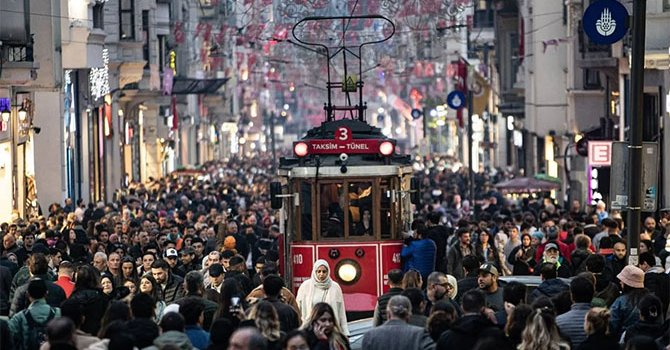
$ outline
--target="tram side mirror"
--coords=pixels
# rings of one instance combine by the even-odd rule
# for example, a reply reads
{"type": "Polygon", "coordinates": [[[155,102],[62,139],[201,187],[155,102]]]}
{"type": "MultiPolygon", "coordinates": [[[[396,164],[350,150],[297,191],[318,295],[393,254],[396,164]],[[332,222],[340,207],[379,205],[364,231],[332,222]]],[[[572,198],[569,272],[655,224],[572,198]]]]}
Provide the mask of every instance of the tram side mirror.
{"type": "Polygon", "coordinates": [[[411,187],[411,192],[410,198],[413,205],[414,203],[417,207],[420,206],[421,192],[421,184],[418,178],[412,178],[410,183],[411,187]]]}
{"type": "Polygon", "coordinates": [[[282,198],[280,197],[282,193],[282,187],[280,182],[272,182],[270,183],[271,205],[272,209],[281,209],[282,207],[282,198]]]}

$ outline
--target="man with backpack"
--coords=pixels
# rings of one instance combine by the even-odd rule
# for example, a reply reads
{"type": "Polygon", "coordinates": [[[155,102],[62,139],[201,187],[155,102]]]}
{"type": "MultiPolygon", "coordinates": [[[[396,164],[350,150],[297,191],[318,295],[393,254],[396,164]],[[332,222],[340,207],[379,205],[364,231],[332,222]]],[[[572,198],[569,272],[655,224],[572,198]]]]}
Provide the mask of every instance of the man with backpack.
{"type": "Polygon", "coordinates": [[[28,308],[17,313],[9,320],[9,328],[13,338],[17,350],[38,350],[42,344],[46,341],[46,327],[48,322],[53,319],[60,316],[60,309],[50,306],[46,301],[47,287],[46,283],[43,279],[37,278],[29,282],[27,290],[30,303],[28,308]]]}

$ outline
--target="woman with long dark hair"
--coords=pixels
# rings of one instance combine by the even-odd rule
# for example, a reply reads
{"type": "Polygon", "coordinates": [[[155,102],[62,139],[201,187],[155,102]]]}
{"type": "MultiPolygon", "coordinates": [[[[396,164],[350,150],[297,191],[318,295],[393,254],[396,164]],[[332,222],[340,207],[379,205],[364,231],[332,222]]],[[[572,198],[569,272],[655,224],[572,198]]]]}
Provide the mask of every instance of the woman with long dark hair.
{"type": "Polygon", "coordinates": [[[234,329],[238,328],[240,323],[244,318],[244,311],[247,305],[245,301],[245,296],[240,283],[237,279],[231,278],[224,280],[221,290],[220,306],[214,318],[215,320],[219,318],[224,318],[230,322],[234,329]]]}
{"type": "Polygon", "coordinates": [[[478,240],[475,246],[477,256],[481,259],[483,263],[489,263],[493,264],[500,270],[502,269],[499,255],[498,250],[491,239],[490,232],[486,230],[482,230],[479,234],[478,240]]]}
{"type": "Polygon", "coordinates": [[[155,317],[154,319],[157,323],[161,318],[166,305],[164,301],[163,302],[161,287],[151,274],[144,274],[140,280],[139,291],[152,297],[152,299],[155,303],[155,317]]]}
{"type": "Polygon", "coordinates": [[[100,338],[104,338],[105,331],[108,325],[115,321],[128,321],[132,319],[131,311],[129,306],[126,302],[120,301],[111,301],[108,306],[105,312],[101,322],[101,329],[97,336],[100,338]]]}
{"type": "Polygon", "coordinates": [[[312,307],[311,314],[309,318],[305,324],[303,329],[307,332],[310,349],[315,350],[351,350],[346,336],[342,332],[335,314],[332,307],[328,304],[323,302],[319,302],[312,307]]]}
{"type": "Polygon", "coordinates": [[[83,314],[85,318],[81,326],[81,330],[89,334],[98,334],[101,325],[101,321],[108,305],[109,299],[102,291],[100,281],[100,274],[92,265],[81,265],[76,272],[76,280],[74,289],[70,299],[75,301],[84,306],[83,310],[83,314]]]}
{"type": "Polygon", "coordinates": [[[532,275],[534,271],[533,270],[536,265],[535,256],[535,249],[532,244],[532,239],[530,235],[524,232],[521,237],[521,244],[512,250],[507,258],[509,263],[513,266],[513,275],[532,275]]]}

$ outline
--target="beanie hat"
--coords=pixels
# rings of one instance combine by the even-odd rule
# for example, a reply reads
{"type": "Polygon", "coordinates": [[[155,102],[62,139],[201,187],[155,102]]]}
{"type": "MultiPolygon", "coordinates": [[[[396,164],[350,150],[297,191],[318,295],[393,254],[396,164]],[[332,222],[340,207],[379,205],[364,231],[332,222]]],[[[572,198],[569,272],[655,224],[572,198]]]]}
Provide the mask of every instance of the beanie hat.
{"type": "Polygon", "coordinates": [[[234,237],[233,236],[229,236],[224,239],[224,244],[223,242],[224,249],[228,250],[232,250],[236,248],[236,241],[234,237]]]}

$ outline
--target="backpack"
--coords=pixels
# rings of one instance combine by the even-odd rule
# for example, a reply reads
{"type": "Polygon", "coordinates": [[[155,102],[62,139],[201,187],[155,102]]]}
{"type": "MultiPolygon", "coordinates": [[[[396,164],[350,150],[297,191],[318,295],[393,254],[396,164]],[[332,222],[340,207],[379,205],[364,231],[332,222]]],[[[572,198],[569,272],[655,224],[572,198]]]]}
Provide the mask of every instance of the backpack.
{"type": "Polygon", "coordinates": [[[23,311],[28,325],[27,333],[24,334],[24,350],[39,350],[42,344],[47,341],[46,325],[47,327],[48,322],[54,318],[56,314],[52,307],[47,318],[44,322],[40,323],[36,322],[32,316],[28,309],[23,311]]]}

